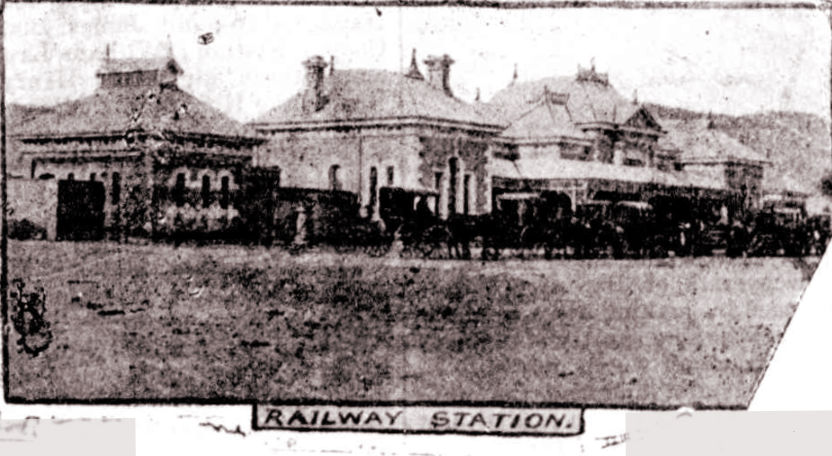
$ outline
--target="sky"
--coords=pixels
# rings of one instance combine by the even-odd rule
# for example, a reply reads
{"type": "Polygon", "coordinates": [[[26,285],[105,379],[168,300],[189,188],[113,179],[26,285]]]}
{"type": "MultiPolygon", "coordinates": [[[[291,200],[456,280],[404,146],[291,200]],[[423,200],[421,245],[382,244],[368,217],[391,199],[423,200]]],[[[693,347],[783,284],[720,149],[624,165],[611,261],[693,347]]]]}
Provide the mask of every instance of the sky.
{"type": "Polygon", "coordinates": [[[148,57],[165,55],[170,49],[184,70],[179,86],[238,120],[248,121],[281,103],[303,87],[303,60],[313,55],[335,56],[335,68],[370,68],[397,71],[409,64],[411,49],[416,48],[420,63],[428,54],[448,54],[456,61],[451,70],[451,87],[458,98],[473,100],[478,89],[485,101],[510,82],[516,64],[520,81],[559,75],[574,75],[579,65],[587,67],[593,59],[598,70],[608,72],[612,84],[627,98],[637,90],[639,100],[698,110],[735,114],[777,110],[808,112],[829,119],[830,101],[830,23],[820,10],[693,10],[549,9],[507,10],[445,7],[431,8],[284,6],[60,4],[7,4],[6,8],[7,102],[46,105],[91,94],[97,86],[95,74],[109,44],[112,57],[148,57]],[[213,32],[215,40],[207,45],[199,44],[198,35],[213,32]]]}

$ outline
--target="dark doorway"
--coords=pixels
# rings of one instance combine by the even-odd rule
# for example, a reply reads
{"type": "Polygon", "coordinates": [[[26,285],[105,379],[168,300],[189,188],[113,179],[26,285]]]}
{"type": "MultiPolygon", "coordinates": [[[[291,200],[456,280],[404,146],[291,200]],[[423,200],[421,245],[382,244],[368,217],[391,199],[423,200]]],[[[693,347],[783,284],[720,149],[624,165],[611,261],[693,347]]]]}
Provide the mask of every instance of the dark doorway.
{"type": "Polygon", "coordinates": [[[368,215],[372,217],[376,212],[377,201],[378,195],[378,175],[376,167],[371,167],[370,171],[369,180],[369,193],[368,215]]]}
{"type": "Polygon", "coordinates": [[[104,213],[105,191],[103,183],[98,181],[87,181],[61,180],[58,184],[57,233],[57,240],[101,240],[104,235],[104,213]]]}
{"type": "Polygon", "coordinates": [[[470,213],[470,192],[471,174],[465,174],[463,181],[463,212],[466,216],[470,213]]]}
{"type": "Polygon", "coordinates": [[[269,245],[277,239],[276,211],[278,205],[280,185],[280,170],[276,168],[252,170],[246,174],[242,187],[242,197],[237,205],[242,219],[245,223],[245,228],[243,233],[231,233],[243,237],[242,241],[250,243],[257,243],[269,245]]]}

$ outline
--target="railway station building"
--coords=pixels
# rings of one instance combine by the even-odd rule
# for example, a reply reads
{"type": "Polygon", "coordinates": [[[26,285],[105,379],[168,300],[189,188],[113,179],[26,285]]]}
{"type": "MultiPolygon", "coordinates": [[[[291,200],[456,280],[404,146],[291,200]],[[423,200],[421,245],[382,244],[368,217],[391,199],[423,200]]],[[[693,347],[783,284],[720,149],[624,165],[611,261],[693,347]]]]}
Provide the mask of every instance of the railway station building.
{"type": "Polygon", "coordinates": [[[750,206],[758,204],[762,193],[762,177],[767,161],[742,144],[708,125],[681,126],[662,122],[637,100],[637,95],[627,100],[611,85],[607,74],[597,72],[594,67],[580,68],[575,76],[553,77],[527,82],[514,81],[490,100],[488,107],[507,126],[494,140],[494,151],[491,169],[494,205],[514,207],[545,192],[561,192],[570,197],[573,207],[598,201],[650,201],[660,198],[689,205],[692,201],[735,210],[742,205],[750,206]]]}
{"type": "Polygon", "coordinates": [[[95,219],[99,230],[151,234],[174,232],[182,227],[194,232],[217,232],[229,229],[242,210],[250,210],[248,219],[264,213],[253,225],[271,226],[281,217],[289,226],[301,203],[335,216],[314,215],[315,220],[337,220],[341,198],[320,205],[322,194],[339,194],[357,200],[360,214],[372,218],[413,215],[423,199],[437,216],[486,214],[496,209],[522,212],[523,205],[549,191],[567,195],[573,208],[600,202],[652,202],[658,199],[683,207],[695,203],[730,211],[759,206],[764,198],[763,178],[769,161],[705,121],[687,122],[659,119],[634,96],[626,99],[610,84],[608,74],[580,66],[576,74],[523,82],[515,79],[486,103],[461,101],[450,88],[453,60],[449,55],[428,56],[420,63],[415,50],[406,71],[336,68],[334,58],[310,57],[298,65],[306,81],[295,95],[244,126],[176,86],[183,70],[172,56],[146,59],[114,59],[107,55],[96,73],[100,85],[91,96],[36,110],[14,124],[10,140],[27,164],[29,181],[57,181],[58,238],[62,218],[72,217],[71,226],[95,219]],[[283,188],[283,208],[258,206],[257,201],[277,198],[268,191],[244,198],[243,186],[257,180],[271,188],[283,188]]]}
{"type": "Polygon", "coordinates": [[[184,71],[171,55],[159,58],[127,59],[110,58],[109,50],[96,74],[100,85],[91,95],[38,110],[36,114],[16,122],[10,136],[10,146],[16,148],[28,168],[29,179],[36,181],[57,181],[56,237],[98,238],[107,233],[129,234],[135,232],[150,235],[182,229],[204,232],[221,231],[227,228],[238,215],[235,198],[244,168],[251,164],[253,148],[262,141],[253,131],[179,88],[176,80],[184,71]]]}
{"type": "Polygon", "coordinates": [[[255,160],[257,166],[279,170],[281,186],[349,191],[359,196],[362,215],[376,217],[380,215],[380,208],[403,212],[412,211],[420,198],[427,199],[433,211],[443,217],[453,214],[478,214],[490,211],[491,182],[488,166],[491,142],[504,127],[489,117],[485,109],[459,99],[452,92],[450,82],[453,60],[449,55],[427,56],[420,66],[414,49],[409,70],[403,73],[381,70],[336,68],[334,60],[315,55],[302,63],[306,83],[297,94],[249,124],[269,141],[258,148],[255,160]]]}

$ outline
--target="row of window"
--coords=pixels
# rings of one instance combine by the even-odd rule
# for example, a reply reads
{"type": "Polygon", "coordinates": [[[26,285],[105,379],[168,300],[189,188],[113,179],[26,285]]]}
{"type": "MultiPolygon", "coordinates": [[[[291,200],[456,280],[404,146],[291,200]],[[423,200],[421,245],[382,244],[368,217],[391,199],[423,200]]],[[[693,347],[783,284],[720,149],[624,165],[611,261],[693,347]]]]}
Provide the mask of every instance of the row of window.
{"type": "MultiPolygon", "coordinates": [[[[178,207],[184,206],[186,185],[185,173],[178,173],[176,177],[176,182],[173,194],[173,199],[178,207]]],[[[121,178],[120,173],[114,171],[111,175],[110,198],[112,204],[116,205],[120,203],[121,185],[121,178]]],[[[212,204],[211,181],[207,174],[202,177],[201,195],[202,207],[208,207],[212,204]]],[[[228,207],[230,199],[230,179],[228,175],[221,178],[220,198],[219,199],[220,205],[224,210],[228,207]]],[[[89,177],[89,181],[97,181],[97,173],[91,173],[89,177]]],[[[71,181],[75,179],[74,173],[69,173],[66,179],[71,181]]],[[[52,174],[44,174],[39,177],[43,179],[54,177],[52,174]]]]}
{"type": "MultiPolygon", "coordinates": [[[[177,173],[173,194],[173,199],[177,207],[182,207],[185,203],[186,182],[185,173],[177,173]]],[[[203,175],[201,186],[201,197],[202,207],[207,208],[213,203],[213,197],[211,187],[211,180],[209,175],[203,175]]],[[[221,178],[221,184],[219,201],[220,207],[224,209],[228,208],[230,199],[230,179],[228,175],[221,178]]]]}
{"type": "MultiPolygon", "coordinates": [[[[340,171],[340,165],[336,164],[330,167],[328,174],[329,186],[330,190],[339,190],[343,189],[339,175],[340,171]]],[[[387,166],[386,170],[387,186],[394,186],[395,174],[394,166],[387,166]]],[[[370,172],[370,181],[375,181],[377,186],[377,171],[376,167],[371,167],[370,172]]],[[[374,193],[371,185],[371,195],[374,193]]]]}

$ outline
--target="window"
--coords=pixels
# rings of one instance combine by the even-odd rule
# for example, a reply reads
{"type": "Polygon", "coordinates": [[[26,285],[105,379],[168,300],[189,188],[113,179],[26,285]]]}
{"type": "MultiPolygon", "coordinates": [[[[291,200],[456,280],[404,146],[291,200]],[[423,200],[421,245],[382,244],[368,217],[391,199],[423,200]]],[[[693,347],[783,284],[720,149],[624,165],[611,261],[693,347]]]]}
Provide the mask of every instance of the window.
{"type": "Polygon", "coordinates": [[[441,189],[443,174],[442,172],[435,172],[434,175],[434,189],[438,191],[441,189]]]}
{"type": "Polygon", "coordinates": [[[341,184],[339,178],[340,165],[335,164],[330,167],[329,172],[329,188],[334,191],[341,190],[341,184]]]}
{"type": "Polygon", "coordinates": [[[114,172],[111,178],[111,202],[115,205],[119,204],[120,200],[120,173],[114,172]]]}
{"type": "Polygon", "coordinates": [[[43,180],[47,180],[52,179],[55,177],[54,174],[50,173],[44,173],[40,175],[39,174],[38,179],[43,180]]]}
{"type": "Polygon", "coordinates": [[[69,173],[67,176],[67,180],[72,181],[73,181],[75,176],[74,177],[74,173],[69,173]]]}
{"type": "Polygon", "coordinates": [[[221,189],[220,206],[224,209],[228,208],[229,202],[229,186],[230,180],[228,176],[223,176],[221,180],[221,189]]]}
{"type": "Polygon", "coordinates": [[[387,173],[387,185],[389,186],[393,186],[394,184],[394,167],[392,166],[388,166],[386,171],[387,173]]]}
{"type": "Polygon", "coordinates": [[[202,204],[203,208],[208,208],[211,204],[211,189],[210,176],[206,174],[202,178],[202,185],[201,190],[202,204]]]}
{"type": "Polygon", "coordinates": [[[448,214],[456,214],[457,210],[457,200],[458,196],[457,189],[459,178],[458,176],[459,172],[459,159],[455,157],[449,158],[449,181],[448,204],[448,214]]]}
{"type": "Polygon", "coordinates": [[[184,205],[185,181],[185,173],[179,173],[176,177],[176,181],[174,191],[173,198],[175,202],[178,207],[182,207],[184,205]]]}
{"type": "Polygon", "coordinates": [[[90,174],[89,180],[92,181],[96,181],[96,177],[98,176],[94,172],[90,174]]]}

